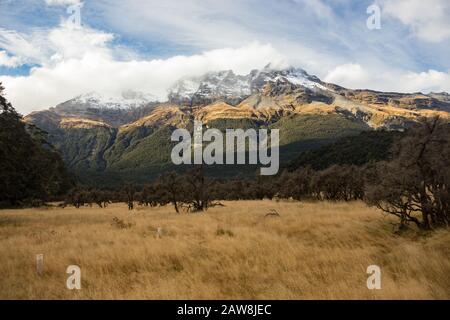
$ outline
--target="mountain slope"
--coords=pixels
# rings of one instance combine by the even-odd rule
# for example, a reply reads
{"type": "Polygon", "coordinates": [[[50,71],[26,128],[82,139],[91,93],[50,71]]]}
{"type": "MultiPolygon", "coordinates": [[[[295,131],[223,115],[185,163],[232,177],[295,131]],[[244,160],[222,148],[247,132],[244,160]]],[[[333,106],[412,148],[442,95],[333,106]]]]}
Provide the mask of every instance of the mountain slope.
{"type": "MultiPolygon", "coordinates": [[[[126,178],[135,176],[156,174],[163,168],[171,167],[170,154],[173,144],[170,140],[171,132],[177,128],[192,128],[193,119],[200,120],[208,127],[223,130],[230,128],[271,128],[280,130],[282,163],[287,163],[305,151],[313,150],[347,136],[354,136],[362,132],[382,129],[391,130],[402,130],[421,117],[439,116],[450,120],[450,99],[447,93],[439,93],[426,95],[419,93],[412,94],[386,93],[367,90],[349,90],[333,84],[326,83],[300,69],[273,70],[268,67],[262,70],[254,71],[247,75],[237,75],[230,71],[210,73],[200,77],[179,80],[169,91],[167,101],[162,103],[156,102],[144,94],[135,94],[117,100],[105,98],[93,93],[73,99],[48,110],[33,113],[25,118],[27,122],[35,124],[48,132],[51,142],[60,149],[67,164],[75,171],[89,171],[106,175],[117,174],[126,178]]],[[[226,173],[248,174],[249,170],[237,168],[226,173]]],[[[216,170],[218,174],[226,168],[216,170]]]]}
{"type": "Polygon", "coordinates": [[[402,133],[397,131],[364,131],[358,135],[345,137],[340,139],[333,143],[321,147],[315,150],[309,150],[300,154],[297,158],[288,165],[289,170],[294,170],[300,167],[310,166],[316,170],[322,170],[334,165],[355,165],[360,166],[367,163],[380,161],[389,159],[391,155],[390,150],[395,138],[401,137],[402,133]]]}

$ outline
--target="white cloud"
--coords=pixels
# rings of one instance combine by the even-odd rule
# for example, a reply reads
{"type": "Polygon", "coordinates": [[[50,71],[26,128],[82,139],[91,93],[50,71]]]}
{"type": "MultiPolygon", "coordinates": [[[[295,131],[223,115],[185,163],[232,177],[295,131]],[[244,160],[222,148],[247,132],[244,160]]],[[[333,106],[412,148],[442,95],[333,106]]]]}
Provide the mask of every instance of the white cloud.
{"type": "Polygon", "coordinates": [[[100,31],[89,28],[75,28],[70,24],[63,23],[60,27],[50,30],[41,46],[48,46],[49,50],[55,54],[51,56],[52,60],[74,59],[73,58],[79,59],[83,58],[86,53],[91,52],[96,52],[107,56],[112,53],[107,44],[115,38],[113,34],[100,31]]]}
{"type": "Polygon", "coordinates": [[[425,1],[421,0],[382,0],[383,12],[400,20],[404,24],[410,27],[413,33],[420,39],[432,42],[438,42],[446,40],[450,38],[450,1],[446,0],[429,0],[425,1]]]}
{"type": "Polygon", "coordinates": [[[46,4],[50,6],[57,6],[72,5],[77,4],[81,2],[81,0],[45,0],[46,4]]]}
{"type": "MultiPolygon", "coordinates": [[[[89,3],[91,11],[100,12],[106,29],[119,31],[123,40],[137,39],[155,55],[166,46],[202,53],[193,55],[180,55],[165,59],[152,59],[140,57],[126,47],[113,45],[114,35],[87,27],[75,28],[64,22],[52,29],[29,28],[26,34],[0,28],[0,49],[5,51],[0,57],[5,64],[28,63],[39,65],[31,70],[28,76],[0,76],[6,88],[7,96],[22,113],[48,108],[77,95],[94,90],[106,94],[116,94],[129,89],[152,93],[161,98],[165,97],[167,87],[181,77],[201,75],[206,72],[227,69],[243,74],[254,68],[261,68],[269,62],[283,66],[290,64],[301,67],[327,81],[351,88],[368,88],[377,90],[409,92],[420,91],[450,91],[448,64],[445,47],[431,43],[421,44],[419,56],[410,42],[399,44],[395,31],[383,29],[383,36],[377,37],[377,33],[365,33],[364,18],[359,30],[351,19],[343,21],[334,13],[332,3],[348,1],[298,0],[279,3],[271,1],[239,1],[191,0],[172,2],[164,2],[157,0],[98,0],[89,3]],[[409,72],[408,70],[421,70],[423,65],[431,65],[442,71],[409,72]],[[423,57],[426,61],[418,61],[423,57]]],[[[432,41],[445,38],[448,24],[442,15],[448,15],[448,5],[443,0],[431,0],[423,5],[417,0],[379,0],[383,5],[384,12],[410,26],[417,36],[432,41]]],[[[51,4],[72,2],[72,1],[46,1],[51,4]]]]}
{"type": "Polygon", "coordinates": [[[450,92],[450,71],[446,72],[442,72],[434,70],[429,70],[426,72],[422,72],[418,73],[408,72],[403,75],[400,81],[404,82],[411,92],[415,92],[422,91],[427,93],[432,91],[435,92],[440,92],[444,91],[446,92],[450,92]]]}
{"type": "Polygon", "coordinates": [[[311,60],[329,63],[333,58],[334,54],[328,54],[325,49],[320,52],[312,49],[312,42],[325,43],[320,40],[321,29],[316,28],[313,33],[309,28],[317,25],[317,21],[330,21],[334,17],[332,9],[322,0],[271,1],[239,0],[220,1],[214,0],[194,0],[172,1],[148,0],[144,1],[136,0],[104,0],[96,2],[96,10],[101,11],[105,20],[117,30],[122,30],[126,34],[143,39],[148,39],[152,42],[156,40],[166,43],[171,43],[199,50],[208,50],[226,47],[240,47],[254,41],[262,43],[270,43],[276,48],[291,58],[301,62],[306,69],[311,60]]]}
{"type": "Polygon", "coordinates": [[[335,68],[328,73],[324,79],[327,82],[339,84],[350,88],[355,86],[359,87],[365,83],[369,82],[370,78],[367,72],[363,69],[361,65],[354,63],[348,63],[346,64],[340,65],[335,68]]]}
{"type": "Polygon", "coordinates": [[[324,79],[328,82],[336,83],[342,86],[353,89],[370,89],[384,91],[392,91],[409,93],[414,92],[421,92],[425,93],[434,92],[441,92],[443,91],[450,92],[450,71],[444,72],[433,70],[429,70],[425,72],[414,72],[401,70],[381,69],[366,69],[356,63],[349,63],[338,66],[330,71],[324,79]]]}
{"type": "Polygon", "coordinates": [[[23,64],[22,63],[21,61],[18,57],[10,56],[6,53],[8,52],[2,51],[0,50],[0,66],[4,66],[10,68],[14,68],[19,66],[23,64]]]}
{"type": "Polygon", "coordinates": [[[226,48],[206,51],[200,54],[189,56],[175,56],[168,59],[139,60],[135,59],[123,61],[117,58],[115,49],[110,43],[114,35],[87,28],[75,29],[63,25],[59,27],[48,31],[47,36],[39,41],[32,39],[44,46],[42,52],[46,52],[47,56],[42,59],[41,66],[32,69],[29,76],[1,76],[0,80],[6,88],[7,97],[19,111],[25,114],[33,111],[50,107],[83,93],[94,91],[109,95],[116,95],[127,90],[135,90],[153,94],[162,99],[166,98],[168,88],[179,78],[187,76],[198,76],[210,71],[215,71],[231,69],[240,74],[248,73],[251,69],[262,68],[268,63],[283,67],[287,65],[282,55],[269,45],[265,45],[255,42],[239,48],[226,48]]]}
{"type": "Polygon", "coordinates": [[[27,35],[19,33],[13,30],[7,30],[0,27],[0,48],[14,56],[19,57],[23,62],[28,63],[38,63],[42,61],[45,57],[44,47],[46,47],[45,42],[43,39],[41,30],[35,30],[31,35],[27,35]]]}

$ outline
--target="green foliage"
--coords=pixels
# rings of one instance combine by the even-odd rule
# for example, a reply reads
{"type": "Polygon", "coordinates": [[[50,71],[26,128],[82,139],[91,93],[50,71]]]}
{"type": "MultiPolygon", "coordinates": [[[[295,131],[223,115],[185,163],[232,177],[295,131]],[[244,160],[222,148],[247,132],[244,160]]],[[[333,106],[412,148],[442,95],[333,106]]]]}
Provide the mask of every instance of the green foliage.
{"type": "Polygon", "coordinates": [[[223,132],[227,129],[241,129],[245,130],[250,129],[258,129],[259,127],[264,125],[264,122],[253,119],[243,118],[239,118],[241,119],[217,119],[213,120],[208,123],[208,127],[217,129],[223,132]]]}
{"type": "Polygon", "coordinates": [[[353,165],[360,166],[365,164],[389,159],[391,155],[390,150],[394,140],[402,135],[399,131],[368,131],[363,132],[356,136],[346,137],[340,139],[332,144],[321,147],[319,149],[307,151],[303,153],[288,166],[291,171],[301,167],[311,166],[314,170],[322,170],[334,165],[353,165]]]}
{"type": "Polygon", "coordinates": [[[272,129],[280,129],[280,145],[288,145],[299,141],[316,140],[323,140],[336,139],[347,136],[356,135],[363,131],[371,129],[366,124],[352,120],[340,115],[332,114],[328,115],[293,115],[281,118],[281,119],[269,127],[272,129]]]}
{"type": "Polygon", "coordinates": [[[0,85],[0,191],[0,205],[7,206],[12,206],[30,203],[37,199],[44,200],[61,194],[67,190],[71,183],[69,179],[63,162],[59,154],[52,149],[44,140],[45,133],[33,127],[30,131],[33,135],[28,132],[22,118],[6,100],[2,95],[3,88],[0,85]]]}
{"type": "Polygon", "coordinates": [[[313,150],[325,145],[332,143],[342,137],[353,136],[371,129],[365,124],[343,117],[342,115],[294,115],[282,118],[277,122],[271,125],[270,129],[280,129],[280,159],[282,164],[286,164],[294,159],[304,151],[313,150]]]}
{"type": "Polygon", "coordinates": [[[110,159],[117,159],[116,161],[111,163],[110,169],[121,171],[131,171],[137,169],[145,169],[157,165],[169,164],[171,160],[170,156],[174,143],[171,142],[171,135],[174,128],[165,126],[158,129],[141,139],[130,139],[131,142],[129,147],[125,149],[123,153],[115,153],[119,150],[116,149],[109,154],[110,159]]]}
{"type": "Polygon", "coordinates": [[[154,131],[154,128],[145,126],[139,126],[126,131],[119,132],[110,148],[106,151],[105,157],[111,166],[122,159],[122,155],[131,152],[136,148],[137,148],[142,139],[144,139],[151,135],[154,131]]]}
{"type": "Polygon", "coordinates": [[[104,156],[105,151],[108,149],[115,137],[115,129],[111,129],[106,127],[98,127],[94,128],[72,128],[64,129],[64,133],[54,140],[54,144],[62,153],[65,161],[70,168],[74,168],[82,170],[90,169],[96,171],[104,170],[107,166],[104,156]]]}
{"type": "MultiPolygon", "coordinates": [[[[126,181],[132,181],[139,183],[155,179],[157,175],[166,170],[184,170],[182,166],[174,168],[170,156],[174,143],[170,141],[171,134],[175,128],[170,126],[148,126],[142,125],[121,130],[104,127],[80,128],[69,128],[52,130],[51,141],[64,154],[64,159],[71,170],[77,174],[81,182],[96,186],[117,185],[126,181]]],[[[264,128],[280,130],[280,161],[284,166],[297,157],[304,151],[316,149],[326,144],[330,144],[340,137],[356,135],[362,131],[369,130],[366,125],[349,119],[341,115],[293,115],[284,117],[272,124],[267,123],[254,119],[217,119],[208,123],[208,128],[217,128],[223,132],[227,129],[256,129],[264,128]]],[[[258,166],[250,165],[230,165],[226,166],[214,165],[206,169],[208,175],[219,177],[232,177],[241,176],[252,177],[258,172],[258,166]]]]}

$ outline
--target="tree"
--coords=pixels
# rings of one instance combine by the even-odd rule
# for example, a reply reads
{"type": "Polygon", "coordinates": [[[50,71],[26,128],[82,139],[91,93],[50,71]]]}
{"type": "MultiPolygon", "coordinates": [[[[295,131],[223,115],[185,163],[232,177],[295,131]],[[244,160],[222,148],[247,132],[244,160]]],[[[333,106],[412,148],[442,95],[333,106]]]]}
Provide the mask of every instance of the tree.
{"type": "Polygon", "coordinates": [[[448,226],[450,221],[450,196],[449,192],[450,184],[450,124],[437,118],[423,120],[417,125],[402,139],[396,142],[393,150],[394,160],[376,165],[367,175],[368,185],[366,192],[366,200],[369,204],[377,207],[385,212],[399,217],[402,227],[410,222],[416,224],[419,228],[427,230],[437,227],[448,226]]]}
{"type": "Polygon", "coordinates": [[[62,195],[72,184],[60,155],[45,141],[46,133],[35,127],[29,127],[23,122],[21,117],[3,95],[4,88],[0,85],[0,188],[2,192],[0,196],[0,205],[13,206],[33,203],[37,199],[45,201],[52,197],[62,195]]]}
{"type": "Polygon", "coordinates": [[[134,205],[136,190],[134,185],[130,183],[126,183],[128,184],[125,184],[122,190],[122,191],[124,195],[125,199],[124,199],[128,206],[129,211],[134,209],[134,205]]]}
{"type": "Polygon", "coordinates": [[[182,186],[182,201],[184,205],[188,208],[188,212],[197,212],[206,211],[210,206],[215,205],[212,200],[215,196],[215,181],[204,176],[203,169],[202,167],[198,167],[187,172],[181,177],[182,186]]]}
{"type": "Polygon", "coordinates": [[[152,185],[147,184],[142,188],[142,192],[140,194],[139,204],[142,205],[153,207],[157,206],[159,198],[160,198],[157,191],[157,188],[152,185]]]}
{"type": "Polygon", "coordinates": [[[86,191],[79,187],[76,187],[68,192],[66,196],[65,205],[73,205],[74,207],[78,209],[83,206],[84,206],[87,201],[87,198],[86,191]]]}
{"type": "Polygon", "coordinates": [[[311,183],[316,195],[319,199],[326,200],[348,201],[362,199],[363,195],[363,180],[361,171],[357,166],[341,165],[334,165],[326,169],[315,174],[311,183]]]}
{"type": "Polygon", "coordinates": [[[178,175],[174,172],[169,172],[171,173],[166,173],[159,177],[156,183],[156,189],[159,190],[159,201],[162,206],[168,203],[172,203],[174,207],[176,212],[179,213],[179,205],[181,194],[181,181],[178,175]]]}
{"type": "Polygon", "coordinates": [[[313,192],[312,185],[312,181],[316,173],[310,166],[302,167],[292,172],[283,172],[280,177],[280,196],[283,198],[291,198],[299,201],[312,196],[313,192]]]}

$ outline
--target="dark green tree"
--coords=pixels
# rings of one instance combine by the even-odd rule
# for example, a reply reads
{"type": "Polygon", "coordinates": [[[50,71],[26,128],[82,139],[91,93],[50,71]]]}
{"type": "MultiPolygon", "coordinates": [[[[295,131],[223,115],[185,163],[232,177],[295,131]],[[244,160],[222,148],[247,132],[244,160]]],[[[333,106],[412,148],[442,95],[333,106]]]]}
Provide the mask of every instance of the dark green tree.
{"type": "Polygon", "coordinates": [[[45,133],[35,127],[28,128],[22,117],[5,98],[3,94],[4,88],[0,85],[0,199],[0,206],[13,206],[30,204],[38,200],[46,201],[51,198],[63,194],[70,186],[71,182],[60,155],[45,141],[45,133]]]}

